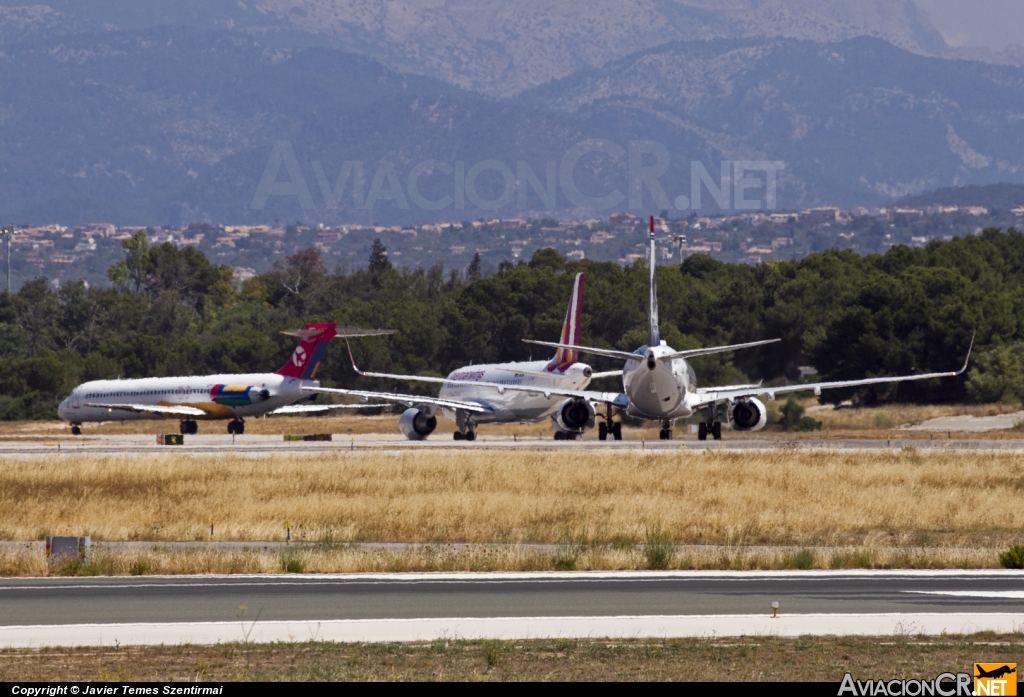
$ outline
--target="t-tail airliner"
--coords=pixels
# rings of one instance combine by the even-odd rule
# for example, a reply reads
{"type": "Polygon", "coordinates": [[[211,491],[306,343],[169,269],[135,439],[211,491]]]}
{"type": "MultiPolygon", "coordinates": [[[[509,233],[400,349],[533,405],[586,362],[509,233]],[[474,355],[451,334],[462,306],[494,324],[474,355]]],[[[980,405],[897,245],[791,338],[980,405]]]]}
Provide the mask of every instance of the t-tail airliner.
{"type": "MultiPolygon", "coordinates": [[[[535,422],[551,418],[555,439],[573,439],[595,425],[596,411],[591,401],[574,395],[596,378],[622,375],[620,370],[595,374],[589,365],[578,362],[579,355],[575,348],[580,339],[584,281],[584,273],[576,274],[560,338],[553,358],[548,361],[535,361],[474,365],[458,368],[445,378],[378,373],[359,370],[349,348],[353,367],[361,376],[416,382],[441,383],[438,398],[394,393],[304,386],[306,392],[322,392],[397,402],[408,406],[399,421],[400,429],[409,440],[423,440],[436,430],[438,411],[456,423],[455,440],[476,440],[477,425],[490,423],[535,422]]],[[[612,438],[621,439],[621,426],[615,423],[612,438]]]]}
{"type": "MultiPolygon", "coordinates": [[[[302,329],[282,332],[299,338],[300,342],[286,363],[275,373],[234,374],[89,381],[78,386],[58,407],[58,417],[70,423],[73,435],[80,435],[82,423],[94,422],[165,419],[179,419],[181,434],[196,434],[199,420],[228,420],[227,431],[231,434],[244,434],[244,418],[270,414],[297,414],[325,412],[335,409],[366,408],[366,404],[351,405],[335,404],[294,404],[311,396],[302,388],[320,386],[315,376],[331,339],[340,335],[336,323],[311,323],[302,329]]],[[[348,327],[339,329],[347,336],[375,336],[395,333],[387,330],[366,330],[348,327]]]]}

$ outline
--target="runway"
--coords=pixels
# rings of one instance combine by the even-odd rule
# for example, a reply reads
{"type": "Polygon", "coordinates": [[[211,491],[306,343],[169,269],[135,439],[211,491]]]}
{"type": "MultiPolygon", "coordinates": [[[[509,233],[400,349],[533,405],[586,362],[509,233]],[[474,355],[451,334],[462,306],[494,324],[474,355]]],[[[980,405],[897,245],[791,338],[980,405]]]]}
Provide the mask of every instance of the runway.
{"type": "Polygon", "coordinates": [[[403,641],[459,637],[679,636],[773,634],[959,634],[985,630],[1009,632],[1024,628],[1024,573],[1012,571],[812,571],[808,572],[655,572],[358,574],[344,575],[6,579],[0,582],[0,647],[233,641],[306,641],[312,638],[346,641],[403,641]],[[779,602],[779,619],[772,619],[771,602],[779,602]]]}
{"type": "Polygon", "coordinates": [[[410,441],[400,434],[362,434],[358,435],[334,435],[333,441],[285,441],[282,436],[248,435],[234,437],[227,435],[205,435],[185,436],[183,445],[168,446],[158,444],[154,435],[115,435],[49,438],[36,436],[7,437],[0,441],[0,455],[98,454],[207,453],[320,453],[354,451],[447,449],[553,450],[560,451],[585,450],[618,451],[629,450],[674,451],[797,449],[860,449],[871,450],[909,446],[922,449],[944,449],[990,451],[1024,450],[1024,440],[930,438],[868,439],[842,439],[838,438],[788,439],[781,437],[726,437],[721,441],[700,441],[695,438],[682,438],[670,441],[627,439],[620,441],[599,441],[594,433],[576,441],[555,441],[549,438],[519,438],[481,435],[475,442],[455,442],[443,434],[424,441],[410,441]]]}

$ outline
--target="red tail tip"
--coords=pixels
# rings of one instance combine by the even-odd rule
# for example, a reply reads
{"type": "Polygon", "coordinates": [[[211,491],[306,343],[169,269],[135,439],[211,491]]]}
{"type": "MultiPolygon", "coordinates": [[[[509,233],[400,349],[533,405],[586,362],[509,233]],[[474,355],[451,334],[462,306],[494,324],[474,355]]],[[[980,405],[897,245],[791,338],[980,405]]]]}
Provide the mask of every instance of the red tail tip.
{"type": "Polygon", "coordinates": [[[652,214],[649,219],[649,232],[653,234],[655,231],[655,218],[652,214]]]}

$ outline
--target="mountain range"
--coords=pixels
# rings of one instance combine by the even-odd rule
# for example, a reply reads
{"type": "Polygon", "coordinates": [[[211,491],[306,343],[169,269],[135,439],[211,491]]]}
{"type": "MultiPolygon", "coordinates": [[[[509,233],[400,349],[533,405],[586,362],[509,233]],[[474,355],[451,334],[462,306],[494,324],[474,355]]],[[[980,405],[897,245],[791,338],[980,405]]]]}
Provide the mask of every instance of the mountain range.
{"type": "MultiPolygon", "coordinates": [[[[178,0],[174,3],[52,0],[31,6],[0,0],[0,219],[27,223],[109,221],[125,224],[246,223],[279,221],[404,223],[498,216],[607,214],[585,202],[618,191],[617,207],[689,214],[697,165],[704,174],[702,210],[735,207],[737,169],[728,169],[730,196],[714,198],[722,162],[763,161],[778,168],[777,208],[872,205],[935,188],[1024,181],[1024,71],[1004,56],[985,61],[961,59],[909,0],[597,0],[589,3],[464,0],[178,0]],[[666,195],[644,191],[636,207],[628,176],[630,168],[659,166],[657,178],[666,195]],[[574,151],[579,156],[570,178],[584,200],[567,192],[562,170],[574,151]],[[294,195],[272,195],[282,181],[291,182],[294,195]],[[506,196],[511,175],[521,194],[506,196]]],[[[753,197],[768,201],[763,173],[753,197]]]]}

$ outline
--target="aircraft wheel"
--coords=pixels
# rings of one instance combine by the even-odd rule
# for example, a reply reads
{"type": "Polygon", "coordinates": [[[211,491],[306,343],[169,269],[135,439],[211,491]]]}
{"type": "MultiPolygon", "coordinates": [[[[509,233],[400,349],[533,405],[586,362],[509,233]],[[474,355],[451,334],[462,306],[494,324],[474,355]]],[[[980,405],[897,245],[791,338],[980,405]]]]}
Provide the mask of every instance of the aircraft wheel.
{"type": "Polygon", "coordinates": [[[601,442],[607,440],[608,432],[608,427],[606,423],[600,422],[598,425],[598,437],[601,442]]]}
{"type": "Polygon", "coordinates": [[[81,435],[81,428],[78,426],[72,426],[71,431],[72,435],[76,436],[81,435]]]}
{"type": "Polygon", "coordinates": [[[614,440],[618,441],[622,441],[622,431],[621,422],[616,422],[612,424],[611,430],[614,440]]]}
{"type": "Polygon", "coordinates": [[[554,440],[559,441],[564,440],[565,438],[565,433],[561,431],[555,431],[554,436],[554,440]]]}
{"type": "Polygon", "coordinates": [[[712,433],[714,440],[719,441],[722,439],[722,426],[721,422],[714,422],[712,429],[712,433]]]}
{"type": "Polygon", "coordinates": [[[460,431],[455,431],[453,434],[453,440],[458,441],[460,441],[464,439],[464,434],[460,431]]]}
{"type": "Polygon", "coordinates": [[[236,426],[236,432],[239,436],[240,435],[244,434],[245,427],[244,422],[239,421],[236,426]]]}
{"type": "Polygon", "coordinates": [[[476,433],[473,431],[468,431],[465,435],[465,440],[470,441],[475,441],[476,439],[476,433]]]}
{"type": "Polygon", "coordinates": [[[708,434],[708,429],[707,424],[702,422],[698,426],[698,439],[701,441],[706,441],[708,434]]]}

